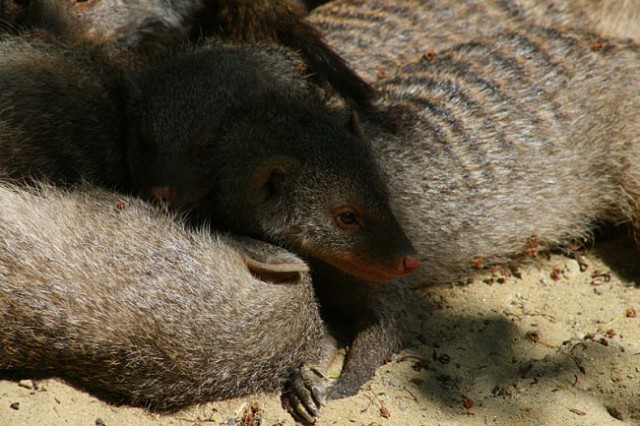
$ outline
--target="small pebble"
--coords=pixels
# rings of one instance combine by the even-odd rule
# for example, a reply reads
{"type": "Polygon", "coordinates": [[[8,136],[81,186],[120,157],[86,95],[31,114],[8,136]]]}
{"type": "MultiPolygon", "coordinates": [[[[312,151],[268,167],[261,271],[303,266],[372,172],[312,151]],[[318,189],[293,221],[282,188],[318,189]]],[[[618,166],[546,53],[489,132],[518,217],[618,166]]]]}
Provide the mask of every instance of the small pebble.
{"type": "Polygon", "coordinates": [[[400,387],[400,384],[398,380],[394,378],[393,378],[389,380],[389,385],[393,387],[398,388],[400,387]]]}
{"type": "Polygon", "coordinates": [[[34,388],[34,384],[32,380],[20,380],[18,384],[19,386],[28,389],[32,389],[34,388]]]}
{"type": "Polygon", "coordinates": [[[101,418],[97,418],[95,421],[95,426],[106,426],[106,423],[101,418]]]}
{"type": "Polygon", "coordinates": [[[229,418],[227,422],[228,426],[235,426],[236,424],[236,420],[233,418],[229,418]]]}
{"type": "Polygon", "coordinates": [[[19,402],[15,402],[11,404],[10,403],[10,408],[14,409],[15,410],[19,410],[20,403],[19,402]]]}

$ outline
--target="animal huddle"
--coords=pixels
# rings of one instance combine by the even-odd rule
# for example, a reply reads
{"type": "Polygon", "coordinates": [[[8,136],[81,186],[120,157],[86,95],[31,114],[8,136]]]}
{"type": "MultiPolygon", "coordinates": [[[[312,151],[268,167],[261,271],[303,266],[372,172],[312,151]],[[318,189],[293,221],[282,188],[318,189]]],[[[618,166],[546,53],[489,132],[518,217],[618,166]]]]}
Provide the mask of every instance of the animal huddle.
{"type": "Polygon", "coordinates": [[[516,260],[534,243],[542,249],[587,237],[595,223],[638,222],[640,183],[638,120],[640,105],[640,48],[634,41],[597,36],[589,2],[554,2],[553,13],[533,1],[333,1],[312,11],[307,18],[287,1],[211,1],[77,2],[3,2],[0,16],[10,24],[0,39],[0,165],[5,182],[0,189],[0,370],[54,373],[105,397],[166,412],[192,404],[265,390],[283,389],[285,403],[294,414],[312,423],[325,401],[355,394],[387,357],[401,346],[408,329],[407,280],[450,281],[470,272],[479,257],[486,263],[516,260]],[[327,388],[318,373],[335,351],[334,328],[351,323],[349,349],[340,378],[327,388]],[[170,214],[140,198],[154,200],[177,211],[170,214]],[[356,73],[376,82],[371,88],[356,73]]]}

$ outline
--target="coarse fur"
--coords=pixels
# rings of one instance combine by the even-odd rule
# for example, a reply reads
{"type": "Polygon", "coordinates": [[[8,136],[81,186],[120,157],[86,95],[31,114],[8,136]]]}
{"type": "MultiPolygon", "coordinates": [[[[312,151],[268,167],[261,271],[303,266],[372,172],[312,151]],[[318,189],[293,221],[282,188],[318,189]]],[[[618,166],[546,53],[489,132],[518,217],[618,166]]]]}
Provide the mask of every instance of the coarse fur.
{"type": "Polygon", "coordinates": [[[72,184],[84,179],[111,188],[131,190],[124,145],[127,122],[124,109],[126,86],[123,72],[103,55],[100,49],[92,46],[78,45],[71,47],[63,42],[50,42],[17,36],[1,35],[0,40],[0,167],[3,173],[15,180],[34,178],[45,178],[58,184],[72,184]]]}
{"type": "Polygon", "coordinates": [[[366,108],[374,96],[373,89],[351,70],[341,57],[328,47],[316,29],[304,20],[304,9],[288,0],[178,0],[104,0],[84,2],[71,2],[67,0],[4,1],[0,19],[8,23],[3,27],[50,31],[55,34],[61,34],[103,46],[110,52],[113,59],[141,69],[183,49],[211,38],[220,38],[227,41],[252,43],[259,42],[273,42],[287,46],[299,53],[310,70],[310,75],[319,83],[330,86],[343,96],[366,108]]]}
{"type": "Polygon", "coordinates": [[[327,42],[346,59],[349,64],[368,81],[372,82],[393,75],[406,63],[417,60],[424,55],[432,55],[461,43],[483,37],[489,37],[495,32],[534,24],[551,27],[569,27],[601,33],[604,37],[612,36],[640,38],[639,25],[640,3],[628,0],[414,0],[410,1],[390,0],[335,0],[314,10],[308,17],[308,21],[321,30],[327,42]]]}
{"type": "Polygon", "coordinates": [[[133,404],[160,411],[172,411],[203,402],[280,389],[302,369],[317,362],[325,332],[314,297],[307,265],[293,254],[266,243],[212,233],[207,230],[186,230],[180,220],[146,203],[85,186],[74,192],[42,186],[37,190],[1,184],[0,197],[0,370],[20,376],[33,373],[58,375],[113,402],[133,404]]]}
{"type": "Polygon", "coordinates": [[[203,49],[177,57],[133,79],[134,93],[128,114],[134,124],[128,143],[128,157],[134,184],[144,194],[154,195],[173,206],[190,207],[192,220],[277,243],[306,256],[320,259],[349,273],[375,281],[388,281],[411,272],[417,265],[413,250],[388,206],[386,187],[368,143],[362,140],[356,118],[326,102],[316,88],[299,74],[299,60],[289,51],[275,45],[239,46],[217,45],[210,50],[203,49]]]}
{"type": "MultiPolygon", "coordinates": [[[[346,51],[359,71],[393,62],[395,71],[384,75],[375,86],[380,92],[376,113],[363,115],[363,126],[390,181],[392,204],[414,243],[426,247],[421,251],[429,282],[458,277],[474,258],[503,262],[530,250],[589,236],[590,225],[604,221],[635,221],[635,175],[632,167],[634,132],[633,112],[638,102],[637,44],[630,40],[611,39],[561,26],[593,28],[599,24],[586,17],[594,15],[599,2],[590,0],[568,4],[554,0],[529,4],[526,0],[475,2],[417,1],[409,9],[404,2],[343,2],[339,0],[315,10],[309,20],[330,31],[329,39],[346,51]],[[549,204],[559,209],[558,214],[540,214],[542,201],[536,189],[552,191],[551,182],[561,185],[585,185],[580,194],[603,193],[549,204]],[[548,216],[559,219],[566,214],[570,216],[548,230],[530,217],[551,225],[548,216]],[[437,37],[425,37],[426,21],[435,25],[437,37]],[[404,29],[401,37],[394,39],[384,35],[398,26],[404,29]],[[472,249],[469,238],[487,241],[485,247],[472,249]],[[596,174],[612,186],[608,189],[588,174],[596,174]],[[551,23],[551,27],[530,26],[535,22],[551,23]],[[491,229],[498,225],[510,229],[500,232],[491,229]],[[435,47],[434,55],[425,55],[431,45],[435,47]],[[432,226],[424,226],[428,216],[433,218],[432,226]],[[369,51],[377,50],[376,60],[372,60],[369,51]],[[498,234],[494,239],[486,239],[487,233],[498,234]],[[570,177],[587,175],[583,180],[570,177]]],[[[633,5],[622,2],[631,14],[633,5]]],[[[567,186],[560,187],[559,194],[567,193],[567,186]]]]}

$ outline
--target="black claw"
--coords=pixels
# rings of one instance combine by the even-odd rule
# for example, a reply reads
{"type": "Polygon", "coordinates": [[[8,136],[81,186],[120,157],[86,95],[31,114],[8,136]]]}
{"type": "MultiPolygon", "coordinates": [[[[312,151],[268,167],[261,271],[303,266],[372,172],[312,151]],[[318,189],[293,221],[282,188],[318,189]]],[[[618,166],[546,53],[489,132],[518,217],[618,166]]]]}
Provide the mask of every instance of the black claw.
{"type": "Polygon", "coordinates": [[[295,417],[303,420],[308,424],[313,424],[320,415],[320,407],[326,403],[325,387],[317,382],[322,379],[319,374],[312,369],[304,368],[292,375],[286,387],[286,391],[283,395],[283,403],[288,411],[295,417]]]}
{"type": "Polygon", "coordinates": [[[314,415],[310,414],[307,410],[307,406],[303,404],[296,398],[297,401],[294,408],[297,415],[303,418],[306,422],[311,424],[315,423],[316,419],[314,415]]]}

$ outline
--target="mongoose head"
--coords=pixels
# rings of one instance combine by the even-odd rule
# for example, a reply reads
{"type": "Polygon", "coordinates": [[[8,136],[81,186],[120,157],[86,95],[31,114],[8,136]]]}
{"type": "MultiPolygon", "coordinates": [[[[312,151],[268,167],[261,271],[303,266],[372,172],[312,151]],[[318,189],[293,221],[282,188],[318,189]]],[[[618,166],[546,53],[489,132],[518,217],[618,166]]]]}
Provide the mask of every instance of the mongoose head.
{"type": "Polygon", "coordinates": [[[200,209],[206,216],[213,223],[278,243],[301,254],[321,260],[348,273],[370,281],[388,281],[413,271],[419,264],[418,257],[390,209],[386,186],[368,145],[354,129],[354,121],[343,116],[332,116],[330,110],[311,119],[307,113],[301,120],[295,104],[289,113],[277,112],[277,116],[259,111],[247,112],[234,123],[229,123],[220,134],[220,145],[230,150],[219,150],[220,158],[233,161],[216,162],[217,176],[213,181],[226,183],[214,186],[203,199],[200,209]],[[241,139],[255,144],[253,149],[239,148],[241,139]],[[259,148],[266,148],[261,156],[259,148]]]}
{"type": "Polygon", "coordinates": [[[331,107],[300,74],[299,62],[289,51],[264,45],[256,47],[218,47],[211,51],[197,53],[175,60],[144,74],[135,82],[131,116],[134,124],[128,148],[129,167],[135,184],[143,194],[178,208],[191,208],[193,215],[222,228],[275,242],[306,256],[319,259],[351,274],[367,280],[385,282],[417,269],[419,259],[391,211],[385,184],[369,145],[363,138],[356,118],[337,107],[331,107]]]}

